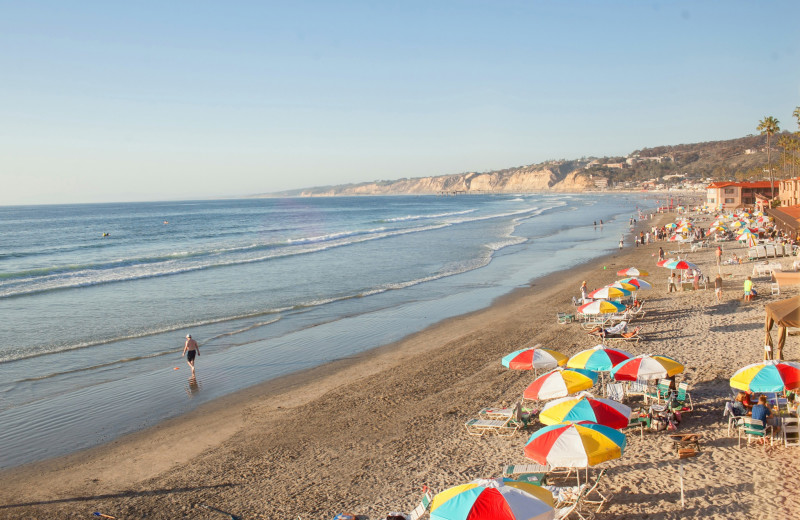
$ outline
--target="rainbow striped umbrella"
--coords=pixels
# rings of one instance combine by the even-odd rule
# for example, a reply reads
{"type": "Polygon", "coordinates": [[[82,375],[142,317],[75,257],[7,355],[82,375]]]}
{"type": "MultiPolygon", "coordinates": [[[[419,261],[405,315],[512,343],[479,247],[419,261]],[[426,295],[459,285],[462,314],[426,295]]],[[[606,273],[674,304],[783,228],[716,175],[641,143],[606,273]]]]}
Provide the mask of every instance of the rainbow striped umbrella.
{"type": "Polygon", "coordinates": [[[547,369],[564,365],[567,361],[567,357],[559,352],[550,349],[538,348],[538,345],[535,347],[518,350],[509,354],[502,358],[502,365],[510,369],[525,370],[530,370],[542,368],[547,369]]]}
{"type": "Polygon", "coordinates": [[[587,421],[582,421],[577,423],[563,423],[547,426],[535,432],[529,439],[524,449],[525,456],[543,465],[548,464],[553,467],[588,467],[606,461],[621,457],[627,444],[625,434],[607,426],[587,421]]]}
{"type": "Polygon", "coordinates": [[[628,380],[628,381],[657,379],[670,377],[679,373],[683,372],[684,368],[682,364],[671,358],[659,355],[640,355],[624,361],[623,361],[612,368],[611,373],[612,377],[617,380],[628,380]]]}
{"type": "Polygon", "coordinates": [[[629,277],[633,277],[648,276],[649,272],[633,267],[629,267],[631,268],[622,269],[617,272],[617,276],[629,277]]]}
{"type": "Polygon", "coordinates": [[[659,260],[656,265],[663,268],[666,263],[674,261],[676,259],[670,258],[669,259],[659,260]]]}
{"type": "Polygon", "coordinates": [[[663,267],[670,269],[677,269],[681,270],[694,269],[700,269],[696,265],[692,263],[685,260],[672,260],[663,264],[663,267]]]}
{"type": "Polygon", "coordinates": [[[557,368],[535,379],[523,392],[523,399],[541,400],[561,397],[565,397],[570,394],[591,388],[597,380],[597,373],[588,370],[576,369],[565,369],[557,368]]]}
{"type": "Polygon", "coordinates": [[[568,422],[590,421],[619,430],[628,426],[631,415],[631,408],[623,404],[613,400],[594,397],[591,393],[582,392],[575,396],[558,399],[551,401],[545,405],[539,415],[539,420],[542,424],[549,425],[568,422]]]}
{"type": "Polygon", "coordinates": [[[596,371],[609,371],[616,365],[635,356],[631,353],[621,350],[606,347],[603,345],[598,345],[590,349],[584,350],[572,356],[567,362],[567,367],[571,369],[575,368],[596,371]]]}
{"type": "Polygon", "coordinates": [[[762,362],[746,366],[738,370],[730,379],[730,386],[739,390],[757,392],[777,392],[800,388],[800,363],[784,361],[767,360],[762,362]]]}
{"type": "Polygon", "coordinates": [[[588,315],[597,314],[603,314],[623,312],[625,311],[625,305],[616,302],[600,299],[582,305],[578,307],[577,312],[588,315]]]}
{"type": "Polygon", "coordinates": [[[639,278],[631,277],[632,278],[627,278],[620,280],[620,282],[637,286],[640,289],[651,289],[652,285],[648,282],[639,278]]]}
{"type": "Polygon", "coordinates": [[[635,285],[620,281],[617,281],[607,285],[606,287],[622,289],[632,293],[633,292],[639,289],[639,287],[635,285]]]}
{"type": "Polygon", "coordinates": [[[623,298],[629,296],[631,292],[622,288],[618,288],[606,286],[596,290],[588,293],[588,297],[594,299],[604,299],[623,298]]]}
{"type": "Polygon", "coordinates": [[[499,479],[481,479],[450,488],[434,496],[430,506],[430,519],[435,520],[550,520],[554,518],[553,498],[551,492],[545,488],[530,483],[498,478],[499,479]]]}

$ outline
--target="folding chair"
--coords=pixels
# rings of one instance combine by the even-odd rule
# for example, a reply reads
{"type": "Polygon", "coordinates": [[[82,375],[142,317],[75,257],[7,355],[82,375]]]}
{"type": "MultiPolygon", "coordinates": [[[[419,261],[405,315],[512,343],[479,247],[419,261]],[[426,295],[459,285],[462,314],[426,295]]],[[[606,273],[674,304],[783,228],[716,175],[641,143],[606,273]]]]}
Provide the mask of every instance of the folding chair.
{"type": "Polygon", "coordinates": [[[738,444],[740,448],[743,435],[747,445],[754,441],[763,443],[763,444],[766,451],[766,440],[769,438],[767,434],[771,436],[772,428],[770,425],[765,426],[761,420],[753,419],[750,417],[741,417],[741,422],[739,428],[738,444]]]}
{"type": "Polygon", "coordinates": [[[423,516],[427,510],[428,507],[433,498],[431,492],[426,489],[423,495],[421,502],[409,515],[409,520],[417,520],[423,516]]]}
{"type": "Polygon", "coordinates": [[[784,419],[782,428],[784,446],[800,446],[800,420],[796,417],[788,417],[784,419]]]}
{"type": "Polygon", "coordinates": [[[606,396],[611,399],[615,401],[622,402],[624,398],[624,387],[623,383],[606,383],[606,396]]]}

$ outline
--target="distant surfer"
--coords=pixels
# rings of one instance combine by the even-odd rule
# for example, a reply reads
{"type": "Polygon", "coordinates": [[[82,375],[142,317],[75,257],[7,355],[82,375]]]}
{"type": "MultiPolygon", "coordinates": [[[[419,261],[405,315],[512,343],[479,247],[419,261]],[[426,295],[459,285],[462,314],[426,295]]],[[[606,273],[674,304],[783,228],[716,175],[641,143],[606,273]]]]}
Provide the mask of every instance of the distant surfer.
{"type": "Polygon", "coordinates": [[[187,358],[187,362],[191,369],[192,375],[196,374],[195,373],[195,365],[194,367],[195,356],[200,356],[199,347],[197,343],[189,333],[186,337],[186,340],[182,355],[186,354],[187,358]]]}
{"type": "Polygon", "coordinates": [[[101,234],[103,235],[101,236],[105,237],[109,236],[109,234],[105,232],[101,234]]]}

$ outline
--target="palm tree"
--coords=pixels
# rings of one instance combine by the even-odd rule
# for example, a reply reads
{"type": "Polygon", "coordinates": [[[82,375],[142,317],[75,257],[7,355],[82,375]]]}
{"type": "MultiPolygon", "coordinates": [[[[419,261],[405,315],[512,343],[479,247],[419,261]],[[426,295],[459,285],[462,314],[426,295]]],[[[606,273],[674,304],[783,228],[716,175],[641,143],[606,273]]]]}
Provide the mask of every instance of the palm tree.
{"type": "Polygon", "coordinates": [[[793,112],[793,117],[795,117],[796,118],[798,122],[798,126],[800,127],[800,106],[797,106],[793,112]]]}
{"type": "Polygon", "coordinates": [[[771,153],[770,144],[771,136],[780,131],[779,125],[779,121],[775,118],[771,116],[768,116],[759,122],[757,129],[763,135],[767,136],[768,165],[771,188],[771,199],[774,199],[774,192],[773,175],[771,165],[771,153]]]}
{"type": "Polygon", "coordinates": [[[786,176],[786,171],[787,159],[790,148],[791,148],[793,139],[789,135],[785,134],[780,136],[777,142],[778,146],[783,149],[782,159],[783,165],[783,173],[784,179],[786,176]]]}

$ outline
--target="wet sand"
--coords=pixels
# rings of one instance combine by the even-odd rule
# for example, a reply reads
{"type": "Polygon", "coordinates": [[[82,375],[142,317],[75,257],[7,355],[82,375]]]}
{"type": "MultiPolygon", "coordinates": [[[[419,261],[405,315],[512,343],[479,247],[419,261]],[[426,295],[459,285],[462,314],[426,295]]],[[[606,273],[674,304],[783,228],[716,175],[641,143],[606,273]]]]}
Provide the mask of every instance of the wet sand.
{"type": "MultiPolygon", "coordinates": [[[[679,431],[705,433],[700,455],[683,461],[685,508],[681,508],[677,457],[665,432],[629,433],[625,456],[597,467],[609,468],[601,490],[614,496],[597,518],[776,518],[788,518],[800,512],[794,467],[799,450],[782,446],[738,448],[736,437],[728,437],[722,410],[729,391],[728,380],[736,368],[763,359],[763,304],[797,294],[791,287],[779,296],[771,296],[767,279],[755,279],[762,297],[750,303],[741,302],[741,286],[754,264],[722,267],[726,284],[723,303],[716,303],[713,289],[667,294],[667,270],[654,266],[658,247],[677,249],[678,245],[663,242],[625,250],[543,279],[495,302],[490,308],[446,321],[394,344],[261,385],[218,400],[177,419],[84,452],[0,473],[0,518],[88,518],[96,511],[119,518],[224,518],[223,514],[203,508],[203,504],[244,518],[328,518],[347,511],[379,518],[392,511],[409,511],[418,503],[423,484],[437,491],[478,478],[499,476],[506,464],[528,462],[523,455],[524,443],[538,424],[511,437],[478,438],[467,435],[463,424],[485,406],[513,404],[532,380],[532,373],[503,369],[499,358],[513,350],[538,343],[570,355],[597,344],[577,323],[559,325],[555,312],[574,310],[570,302],[584,279],[592,289],[617,279],[616,269],[635,266],[650,270],[654,290],[642,292],[647,313],[640,323],[645,341],[620,345],[632,353],[663,353],[684,362],[687,371],[678,378],[690,382],[695,411],[684,414],[679,431]]],[[[687,255],[713,279],[717,269],[712,248],[687,255]]],[[[796,337],[788,338],[786,359],[797,360],[800,355],[796,337]]],[[[725,249],[743,256],[744,247],[724,242],[725,249]]],[[[787,268],[791,260],[778,259],[787,268]]]]}

